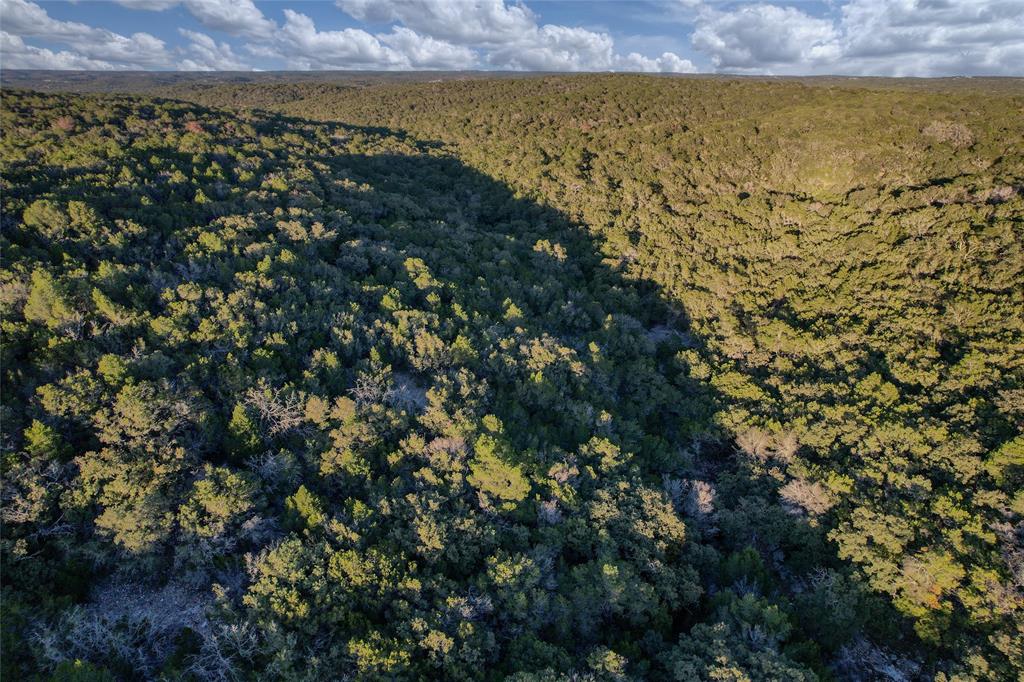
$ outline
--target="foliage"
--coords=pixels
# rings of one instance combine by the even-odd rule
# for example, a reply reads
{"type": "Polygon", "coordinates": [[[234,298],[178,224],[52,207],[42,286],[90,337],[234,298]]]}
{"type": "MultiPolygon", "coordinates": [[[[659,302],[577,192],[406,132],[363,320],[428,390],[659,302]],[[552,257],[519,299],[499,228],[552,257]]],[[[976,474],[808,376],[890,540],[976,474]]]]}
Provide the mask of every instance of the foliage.
{"type": "Polygon", "coordinates": [[[947,679],[1009,679],[1024,666],[1021,527],[1024,264],[1020,96],[817,88],[799,83],[591,76],[339,87],[297,82],[264,91],[235,85],[192,92],[210,104],[263,105],[304,117],[128,97],[5,92],[0,145],[2,195],[3,585],[5,677],[224,679],[814,679],[906,669],[947,679]]]}

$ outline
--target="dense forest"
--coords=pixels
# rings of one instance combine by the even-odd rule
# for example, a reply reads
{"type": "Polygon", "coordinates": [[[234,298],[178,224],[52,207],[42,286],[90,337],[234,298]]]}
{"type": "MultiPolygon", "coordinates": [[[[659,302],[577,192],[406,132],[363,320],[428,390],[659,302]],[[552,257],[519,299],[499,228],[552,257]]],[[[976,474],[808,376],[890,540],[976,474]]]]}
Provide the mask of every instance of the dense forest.
{"type": "Polygon", "coordinates": [[[220,82],[156,82],[141,96],[4,91],[0,145],[2,341],[2,666],[6,679],[68,680],[433,679],[539,682],[581,680],[1019,680],[1024,664],[1024,87],[939,86],[616,76],[559,76],[516,79],[220,82]]]}

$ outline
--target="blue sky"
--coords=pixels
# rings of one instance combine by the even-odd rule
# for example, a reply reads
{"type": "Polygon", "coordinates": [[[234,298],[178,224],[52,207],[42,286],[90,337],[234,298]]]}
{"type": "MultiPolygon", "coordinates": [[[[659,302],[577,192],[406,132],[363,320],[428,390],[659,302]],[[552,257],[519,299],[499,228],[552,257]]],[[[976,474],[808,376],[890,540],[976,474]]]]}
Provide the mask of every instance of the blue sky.
{"type": "Polygon", "coordinates": [[[1024,62],[1024,0],[808,0],[800,2],[711,2],[700,0],[605,0],[600,2],[516,0],[120,0],[90,1],[0,0],[0,68],[195,70],[252,70],[387,69],[702,72],[791,75],[817,74],[921,76],[958,75],[1021,75],[1024,62]]]}

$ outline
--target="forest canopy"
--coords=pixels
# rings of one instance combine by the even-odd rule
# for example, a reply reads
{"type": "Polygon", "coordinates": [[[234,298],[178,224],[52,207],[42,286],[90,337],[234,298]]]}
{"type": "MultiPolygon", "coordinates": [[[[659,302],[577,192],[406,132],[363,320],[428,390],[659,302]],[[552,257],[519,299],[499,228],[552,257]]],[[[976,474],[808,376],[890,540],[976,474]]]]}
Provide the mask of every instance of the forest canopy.
{"type": "Polygon", "coordinates": [[[987,93],[744,80],[563,76],[523,79],[390,83],[180,84],[139,96],[4,91],[0,145],[2,353],[2,674],[12,679],[867,680],[1014,680],[1024,668],[1024,95],[1009,88],[987,93]]]}

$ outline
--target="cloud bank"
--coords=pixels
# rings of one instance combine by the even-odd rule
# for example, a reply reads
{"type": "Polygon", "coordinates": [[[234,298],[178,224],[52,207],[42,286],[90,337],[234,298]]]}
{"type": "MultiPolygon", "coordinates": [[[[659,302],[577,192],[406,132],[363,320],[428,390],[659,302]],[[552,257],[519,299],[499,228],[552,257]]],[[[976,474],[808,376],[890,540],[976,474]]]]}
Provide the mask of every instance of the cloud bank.
{"type": "Polygon", "coordinates": [[[1024,0],[851,0],[841,6],[835,18],[817,18],[797,8],[760,3],[719,12],[713,5],[698,5],[691,42],[698,51],[708,55],[715,70],[739,73],[766,74],[825,74],[903,76],[970,75],[1024,75],[1024,0]]]}
{"type": "MultiPolygon", "coordinates": [[[[313,18],[284,3],[269,5],[274,10],[269,17],[251,0],[117,0],[118,10],[134,17],[184,9],[202,30],[180,27],[173,45],[143,30],[126,36],[101,27],[52,18],[46,9],[29,0],[0,0],[0,65],[7,68],[98,69],[248,70],[257,65],[280,69],[454,70],[479,69],[546,71],[628,71],[690,73],[701,71],[753,74],[831,74],[904,76],[965,75],[1021,75],[1024,57],[1024,0],[822,0],[821,5],[759,2],[718,4],[693,0],[668,0],[660,6],[665,21],[658,31],[678,33],[675,49],[653,57],[619,50],[610,31],[591,27],[581,15],[579,25],[544,23],[528,5],[514,0],[336,0],[331,9],[358,26],[324,30],[313,18]]],[[[627,44],[643,45],[643,35],[626,35],[627,44]]]]}

